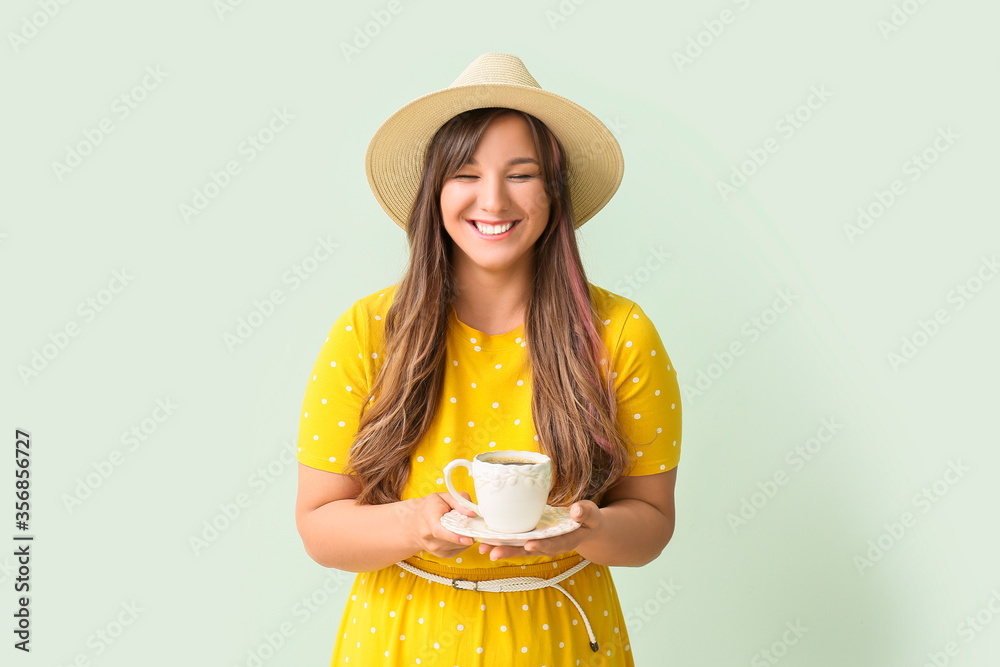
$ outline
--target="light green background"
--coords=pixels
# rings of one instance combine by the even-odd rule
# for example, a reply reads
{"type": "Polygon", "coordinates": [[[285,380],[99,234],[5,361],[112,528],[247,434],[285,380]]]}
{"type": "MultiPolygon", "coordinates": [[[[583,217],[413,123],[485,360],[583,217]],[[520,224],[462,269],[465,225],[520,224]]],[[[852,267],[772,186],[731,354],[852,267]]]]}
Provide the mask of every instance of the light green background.
{"type": "MultiPolygon", "coordinates": [[[[98,665],[239,665],[285,622],[294,632],[264,665],[326,665],[349,584],[331,578],[332,593],[308,619],[298,611],[303,597],[322,599],[327,572],[304,554],[294,523],[295,468],[280,461],[293,444],[307,375],[331,323],[355,299],[397,281],[406,261],[405,238],[371,196],[362,167],[367,142],[383,119],[412,98],[448,85],[481,52],[518,54],[542,86],[583,104],[616,131],[626,159],[625,179],[612,202],[577,233],[591,281],[636,300],[653,319],[684,385],[694,385],[702,371],[716,376],[703,395],[686,398],[675,537],[652,565],[614,570],[638,665],[753,665],[777,641],[781,665],[920,665],[955,641],[951,665],[994,665],[1000,658],[1000,617],[970,636],[958,627],[1000,593],[996,421],[1000,280],[989,281],[961,310],[948,295],[1000,250],[997,222],[998,5],[983,0],[896,3],[914,11],[898,30],[883,35],[893,2],[540,2],[468,3],[401,0],[401,9],[349,62],[340,48],[390,3],[245,2],[221,16],[211,2],[72,2],[45,19],[39,2],[16,0],[3,7],[0,235],[2,461],[3,541],[13,535],[13,430],[32,433],[32,653],[20,654],[8,632],[2,664],[68,665],[81,653],[98,665]],[[204,212],[185,223],[178,208],[233,158],[243,169],[204,212]],[[222,337],[275,288],[287,298],[246,342],[230,352],[222,337]],[[843,228],[898,177],[907,189],[875,224],[851,243],[843,228]],[[716,185],[771,136],[779,149],[725,201],[716,185]],[[17,369],[74,320],[82,329],[38,376],[23,382],[17,369]],[[950,318],[908,363],[893,368],[888,357],[939,308],[950,318]],[[115,129],[62,181],[52,167],[106,117],[115,129]],[[167,397],[180,407],[133,452],[119,440],[167,397]],[[251,501],[209,547],[195,553],[189,541],[242,493],[251,501]],[[92,322],[76,311],[122,268],[135,278],[92,322]],[[237,147],[267,124],[275,107],[295,117],[252,162],[237,147]],[[296,290],[282,276],[328,236],[338,249],[296,290]],[[781,471],[788,479],[747,524],[734,530],[727,517],[781,471]],[[125,460],[72,512],[63,499],[117,449],[125,460]],[[800,471],[785,456],[814,436],[825,418],[843,426],[800,471]],[[959,137],[913,182],[903,164],[932,145],[940,127],[959,137]],[[124,120],[111,105],[142,82],[147,66],[167,75],[124,120]],[[135,622],[99,653],[93,636],[133,600],[142,610],[135,622]],[[814,86],[832,94],[788,139],[775,124],[807,101],[814,86]],[[784,289],[794,304],[753,342],[746,332],[784,289]],[[893,545],[878,562],[860,571],[855,561],[880,537],[893,545]],[[913,497],[936,482],[946,493],[930,506],[917,505],[913,497]],[[700,35],[707,47],[685,67],[674,61],[700,35]],[[908,510],[916,520],[897,541],[884,534],[908,510]],[[745,349],[726,369],[711,366],[737,340],[745,349]],[[809,629],[782,652],[786,622],[809,629]],[[45,25],[22,44],[11,43],[27,21],[45,25]],[[953,485],[942,481],[951,461],[969,468],[953,485]],[[671,258],[647,272],[653,247],[671,258]],[[270,464],[278,472],[269,484],[252,476],[270,464]],[[726,9],[733,22],[708,27],[726,9]]],[[[0,605],[9,626],[14,606],[12,555],[0,556],[0,605]]]]}

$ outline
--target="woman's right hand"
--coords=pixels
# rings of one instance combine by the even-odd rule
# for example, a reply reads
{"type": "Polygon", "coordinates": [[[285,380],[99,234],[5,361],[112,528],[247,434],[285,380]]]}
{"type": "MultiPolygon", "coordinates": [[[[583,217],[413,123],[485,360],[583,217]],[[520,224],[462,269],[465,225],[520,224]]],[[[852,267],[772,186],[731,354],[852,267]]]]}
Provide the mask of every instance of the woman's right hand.
{"type": "MultiPolygon", "coordinates": [[[[440,558],[452,558],[465,550],[475,542],[472,538],[459,535],[445,528],[440,522],[441,516],[454,509],[468,516],[476,516],[473,511],[457,503],[449,492],[438,492],[405,501],[411,504],[412,513],[411,530],[417,548],[440,558]]],[[[460,492],[465,499],[471,500],[468,493],[460,492]]]]}

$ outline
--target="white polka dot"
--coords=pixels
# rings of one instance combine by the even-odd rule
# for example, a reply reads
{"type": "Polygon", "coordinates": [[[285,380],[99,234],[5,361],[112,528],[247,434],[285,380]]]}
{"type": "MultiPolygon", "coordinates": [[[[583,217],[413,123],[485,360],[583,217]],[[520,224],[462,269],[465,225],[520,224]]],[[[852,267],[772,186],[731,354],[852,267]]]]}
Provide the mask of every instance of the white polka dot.
{"type": "Polygon", "coordinates": [[[625,346],[628,348],[630,348],[632,345],[632,341],[630,340],[626,342],[625,346]]]}
{"type": "Polygon", "coordinates": [[[387,659],[389,656],[389,652],[387,651],[385,651],[384,654],[387,659]]]}
{"type": "Polygon", "coordinates": [[[314,440],[318,440],[319,438],[318,434],[313,436],[314,438],[314,440]]]}
{"type": "Polygon", "coordinates": [[[351,325],[347,325],[346,328],[347,331],[351,331],[352,330],[352,326],[351,325]]]}
{"type": "Polygon", "coordinates": [[[442,607],[446,606],[445,605],[445,603],[443,600],[439,602],[439,606],[442,607]]]}
{"type": "Polygon", "coordinates": [[[633,383],[637,383],[639,382],[639,378],[638,377],[634,377],[632,380],[633,383]]]}
{"type": "Polygon", "coordinates": [[[500,369],[502,368],[502,364],[499,363],[495,365],[495,369],[500,369]]]}
{"type": "Polygon", "coordinates": [[[462,631],[464,630],[464,625],[462,624],[458,624],[457,626],[457,630],[462,631]]]}
{"type": "Polygon", "coordinates": [[[312,378],[313,381],[315,381],[317,377],[315,374],[312,378]]]}
{"type": "Polygon", "coordinates": [[[527,611],[529,608],[530,607],[526,604],[525,604],[523,605],[522,606],[522,610],[527,611]]]}
{"type": "Polygon", "coordinates": [[[471,385],[472,388],[476,388],[476,383],[474,382],[472,382],[471,385]]]}
{"type": "Polygon", "coordinates": [[[478,654],[482,654],[484,650],[483,647],[477,647],[476,651],[477,651],[478,654]]]}
{"type": "Polygon", "coordinates": [[[637,451],[637,456],[640,457],[644,454],[643,453],[642,451],[637,451]]]}
{"type": "Polygon", "coordinates": [[[606,319],[604,322],[605,326],[606,325],[610,324],[611,320],[610,319],[606,319]]]}
{"type": "Polygon", "coordinates": [[[556,601],[556,605],[557,607],[561,607],[562,606],[562,602],[560,601],[556,601]]]}
{"type": "Polygon", "coordinates": [[[521,650],[522,653],[526,653],[527,651],[527,647],[522,647],[521,650]]]}
{"type": "Polygon", "coordinates": [[[500,629],[502,632],[506,632],[507,631],[507,627],[506,625],[502,625],[501,624],[500,629]]]}
{"type": "Polygon", "coordinates": [[[615,633],[619,633],[619,628],[617,627],[615,627],[614,630],[615,633]]]}
{"type": "Polygon", "coordinates": [[[405,635],[400,635],[400,641],[406,640],[405,639],[405,635]]]}
{"type": "Polygon", "coordinates": [[[519,379],[516,384],[519,386],[522,386],[524,381],[519,379]]]}
{"type": "Polygon", "coordinates": [[[457,557],[456,559],[456,563],[460,563],[464,560],[460,557],[457,557]]]}
{"type": "Polygon", "coordinates": [[[658,388],[656,391],[655,389],[654,395],[658,396],[660,395],[660,391],[658,388]]]}
{"type": "Polygon", "coordinates": [[[371,354],[372,359],[377,358],[377,353],[373,352],[371,354]]]}
{"type": "Polygon", "coordinates": [[[677,440],[673,441],[673,446],[676,446],[677,445],[677,441],[675,441],[677,440]]]}
{"type": "Polygon", "coordinates": [[[344,427],[346,424],[346,422],[344,421],[339,421],[338,424],[340,427],[344,427]]]}
{"type": "Polygon", "coordinates": [[[542,628],[543,630],[547,630],[549,629],[549,625],[547,624],[543,624],[542,628]]]}
{"type": "Polygon", "coordinates": [[[337,457],[333,456],[329,458],[330,463],[331,462],[336,462],[336,458],[337,457]]]}
{"type": "Polygon", "coordinates": [[[675,403],[672,403],[671,405],[671,409],[675,409],[675,403]]]}
{"type": "Polygon", "coordinates": [[[476,338],[472,337],[474,338],[470,338],[470,342],[474,344],[478,342],[477,341],[476,338]]]}
{"type": "Polygon", "coordinates": [[[308,418],[308,412],[305,412],[304,415],[305,418],[308,418]]]}
{"type": "Polygon", "coordinates": [[[457,360],[453,360],[453,364],[454,366],[458,366],[458,362],[457,360]]]}
{"type": "Polygon", "coordinates": [[[390,617],[395,617],[396,613],[395,611],[390,611],[389,614],[390,617]]]}
{"type": "Polygon", "coordinates": [[[351,598],[352,601],[357,599],[357,596],[356,595],[352,595],[351,598]]]}
{"type": "Polygon", "coordinates": [[[651,350],[651,356],[655,356],[656,354],[656,350],[654,349],[655,350],[651,350]]]}
{"type": "Polygon", "coordinates": [[[632,315],[634,319],[638,319],[639,315],[635,313],[632,314],[634,315],[632,315]]]}
{"type": "Polygon", "coordinates": [[[496,446],[496,442],[495,441],[491,441],[489,444],[490,447],[494,447],[496,446]]]}
{"type": "Polygon", "coordinates": [[[376,632],[376,628],[375,627],[371,627],[370,631],[372,632],[370,633],[374,633],[376,632]]]}
{"type": "Polygon", "coordinates": [[[435,649],[439,649],[440,648],[440,644],[437,642],[435,642],[433,646],[435,649]]]}
{"type": "Polygon", "coordinates": [[[327,400],[328,399],[324,398],[320,400],[322,404],[327,404],[327,400]]]}
{"type": "Polygon", "coordinates": [[[577,625],[578,624],[578,620],[577,619],[573,619],[572,622],[573,625],[577,625]]]}
{"type": "Polygon", "coordinates": [[[481,605],[481,610],[484,611],[486,610],[486,605],[484,604],[481,605]]]}
{"type": "Polygon", "coordinates": [[[423,617],[419,617],[421,618],[418,618],[418,623],[423,624],[424,622],[424,621],[423,617]]]}
{"type": "Polygon", "coordinates": [[[640,419],[641,415],[640,413],[636,413],[635,415],[634,413],[634,419],[640,419]]]}
{"type": "Polygon", "coordinates": [[[451,438],[449,437],[445,437],[443,440],[444,443],[449,443],[451,442],[451,438]]]}
{"type": "Polygon", "coordinates": [[[377,320],[381,320],[381,316],[377,314],[375,316],[374,314],[374,319],[377,320]]]}
{"type": "Polygon", "coordinates": [[[660,468],[661,471],[666,469],[666,467],[663,463],[662,465],[661,463],[660,468]]]}
{"type": "Polygon", "coordinates": [[[520,338],[522,337],[517,337],[515,340],[516,343],[520,343],[522,339],[520,338]]]}
{"type": "Polygon", "coordinates": [[[526,346],[526,342],[522,342],[520,345],[521,347],[525,347],[526,346]]]}
{"type": "Polygon", "coordinates": [[[492,405],[494,409],[499,407],[499,403],[497,402],[492,403],[492,405]]]}
{"type": "Polygon", "coordinates": [[[352,387],[349,385],[348,385],[344,388],[346,388],[346,391],[350,392],[352,391],[352,387]]]}
{"type": "Polygon", "coordinates": [[[662,432],[662,428],[657,427],[659,428],[657,428],[657,433],[661,433],[662,432]]]}
{"type": "Polygon", "coordinates": [[[444,484],[444,479],[442,478],[438,478],[436,481],[438,485],[444,484]]]}
{"type": "Polygon", "coordinates": [[[416,462],[422,462],[424,461],[424,457],[422,456],[418,456],[416,460],[418,461],[416,462]]]}
{"type": "Polygon", "coordinates": [[[515,419],[514,422],[515,425],[519,425],[520,421],[520,419],[515,419]]]}
{"type": "Polygon", "coordinates": [[[384,587],[380,587],[379,592],[380,594],[384,594],[385,590],[384,587]]]}
{"type": "Polygon", "coordinates": [[[336,361],[331,361],[330,364],[331,367],[336,367],[337,363],[336,361]]]}
{"type": "Polygon", "coordinates": [[[475,351],[481,351],[482,348],[480,346],[476,345],[474,348],[475,351]]]}
{"type": "Polygon", "coordinates": [[[412,600],[412,594],[408,594],[406,599],[408,600],[412,600]]]}
{"type": "Polygon", "coordinates": [[[474,426],[474,422],[473,421],[469,421],[468,424],[469,427],[473,427],[474,426]]]}
{"type": "Polygon", "coordinates": [[[457,402],[457,398],[453,396],[453,397],[450,398],[450,402],[452,403],[456,403],[457,402]]]}
{"type": "Polygon", "coordinates": [[[301,452],[302,448],[300,446],[297,450],[297,452],[301,452]]]}
{"type": "Polygon", "coordinates": [[[612,372],[612,378],[616,378],[618,374],[617,371],[613,371],[615,372],[612,372]]]}
{"type": "Polygon", "coordinates": [[[539,440],[539,436],[537,434],[534,436],[534,440],[537,441],[539,440]]]}
{"type": "Polygon", "coordinates": [[[564,642],[559,642],[559,647],[562,648],[564,647],[564,642]]]}
{"type": "Polygon", "coordinates": [[[325,342],[328,342],[329,341],[329,337],[326,337],[325,342]]]}

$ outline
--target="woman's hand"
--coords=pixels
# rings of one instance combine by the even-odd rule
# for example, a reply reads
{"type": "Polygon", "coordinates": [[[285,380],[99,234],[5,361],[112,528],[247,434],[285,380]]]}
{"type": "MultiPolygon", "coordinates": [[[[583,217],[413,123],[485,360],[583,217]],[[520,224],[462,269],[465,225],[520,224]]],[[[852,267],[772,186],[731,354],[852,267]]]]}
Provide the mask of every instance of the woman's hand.
{"type": "MultiPolygon", "coordinates": [[[[440,521],[443,515],[454,509],[467,516],[476,516],[473,511],[457,503],[449,492],[438,492],[407,501],[413,511],[409,522],[416,551],[422,550],[440,558],[452,558],[468,548],[475,541],[471,538],[459,535],[445,528],[440,521]]],[[[461,491],[463,498],[471,501],[469,494],[461,491]]]]}
{"type": "Polygon", "coordinates": [[[594,502],[587,500],[577,502],[570,506],[570,518],[582,525],[578,529],[562,535],[543,539],[528,540],[523,546],[494,546],[480,543],[479,550],[480,554],[490,553],[491,560],[540,555],[553,556],[575,550],[582,543],[593,538],[599,533],[602,519],[601,510],[594,502]]]}

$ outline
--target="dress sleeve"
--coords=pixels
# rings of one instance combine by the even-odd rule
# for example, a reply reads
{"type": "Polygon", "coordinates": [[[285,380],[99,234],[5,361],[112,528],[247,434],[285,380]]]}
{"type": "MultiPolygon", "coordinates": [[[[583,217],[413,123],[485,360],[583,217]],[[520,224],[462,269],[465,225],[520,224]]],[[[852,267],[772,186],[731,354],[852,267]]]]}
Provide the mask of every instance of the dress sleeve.
{"type": "Polygon", "coordinates": [[[629,453],[634,466],[630,475],[648,475],[672,470],[679,462],[681,439],[681,399],[676,372],[654,325],[637,304],[633,304],[626,316],[616,347],[614,357],[615,382],[618,405],[618,418],[625,432],[636,446],[629,453]]]}
{"type": "Polygon", "coordinates": [[[297,460],[310,467],[343,474],[350,448],[358,429],[360,409],[369,389],[364,356],[368,354],[366,342],[366,323],[356,303],[335,321],[309,375],[300,414],[297,444],[297,460]]]}

